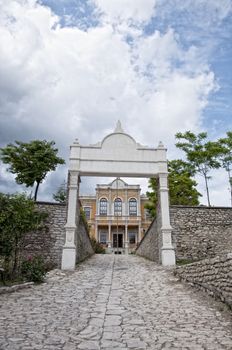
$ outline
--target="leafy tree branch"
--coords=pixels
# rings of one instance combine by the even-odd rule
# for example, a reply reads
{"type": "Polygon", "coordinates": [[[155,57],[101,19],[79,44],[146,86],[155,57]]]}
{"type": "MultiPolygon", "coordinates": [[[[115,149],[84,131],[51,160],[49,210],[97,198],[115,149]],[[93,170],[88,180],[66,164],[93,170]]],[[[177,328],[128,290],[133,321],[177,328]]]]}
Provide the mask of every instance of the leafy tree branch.
{"type": "Polygon", "coordinates": [[[24,184],[28,187],[32,187],[36,184],[34,195],[34,200],[36,200],[38,192],[39,186],[45,178],[48,172],[55,170],[58,164],[64,164],[65,160],[57,156],[58,150],[57,148],[54,148],[55,142],[53,141],[49,142],[45,140],[41,141],[39,140],[35,140],[28,143],[23,142],[19,141],[15,141],[15,144],[10,143],[4,148],[0,148],[0,155],[1,159],[5,164],[9,164],[8,171],[16,175],[16,182],[19,184],[24,184]]]}
{"type": "Polygon", "coordinates": [[[176,139],[179,140],[176,144],[177,147],[185,152],[187,160],[189,164],[192,168],[194,172],[199,174],[203,176],[205,181],[206,191],[207,195],[208,205],[211,206],[210,202],[208,181],[211,177],[210,178],[209,174],[212,169],[218,169],[221,165],[219,159],[222,149],[221,145],[217,142],[207,141],[207,133],[203,132],[196,135],[190,131],[183,133],[176,133],[176,139]]]}

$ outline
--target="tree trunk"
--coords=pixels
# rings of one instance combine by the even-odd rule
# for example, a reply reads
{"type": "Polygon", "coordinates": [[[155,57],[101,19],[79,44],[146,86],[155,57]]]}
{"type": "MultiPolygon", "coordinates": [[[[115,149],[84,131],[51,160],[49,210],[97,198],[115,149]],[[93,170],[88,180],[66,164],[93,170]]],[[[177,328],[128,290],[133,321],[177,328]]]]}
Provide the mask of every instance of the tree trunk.
{"type": "Polygon", "coordinates": [[[207,196],[208,204],[209,208],[211,206],[210,202],[209,193],[208,185],[207,178],[206,174],[204,174],[206,188],[207,196]]]}
{"type": "Polygon", "coordinates": [[[6,256],[4,260],[4,265],[3,265],[5,272],[5,277],[6,279],[10,279],[11,275],[11,261],[10,256],[6,256]]]}
{"type": "Polygon", "coordinates": [[[232,179],[230,171],[230,169],[228,169],[229,182],[230,188],[230,193],[231,207],[232,205],[232,179]]]}
{"type": "Polygon", "coordinates": [[[37,199],[37,195],[40,183],[41,182],[36,182],[36,187],[34,197],[35,202],[37,199]]]}

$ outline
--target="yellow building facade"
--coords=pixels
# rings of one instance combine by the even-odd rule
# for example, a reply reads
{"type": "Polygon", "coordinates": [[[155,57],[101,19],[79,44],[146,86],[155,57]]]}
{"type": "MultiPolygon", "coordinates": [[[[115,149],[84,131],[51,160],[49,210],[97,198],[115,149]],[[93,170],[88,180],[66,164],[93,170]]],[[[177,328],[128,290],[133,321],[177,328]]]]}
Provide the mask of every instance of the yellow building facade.
{"type": "Polygon", "coordinates": [[[100,184],[96,186],[96,194],[92,196],[80,196],[80,201],[90,228],[90,235],[107,248],[107,253],[120,253],[118,254],[128,253],[134,250],[148,228],[151,222],[151,219],[145,207],[145,205],[148,201],[145,195],[141,195],[141,190],[139,185],[130,185],[118,178],[109,184],[100,184]]]}

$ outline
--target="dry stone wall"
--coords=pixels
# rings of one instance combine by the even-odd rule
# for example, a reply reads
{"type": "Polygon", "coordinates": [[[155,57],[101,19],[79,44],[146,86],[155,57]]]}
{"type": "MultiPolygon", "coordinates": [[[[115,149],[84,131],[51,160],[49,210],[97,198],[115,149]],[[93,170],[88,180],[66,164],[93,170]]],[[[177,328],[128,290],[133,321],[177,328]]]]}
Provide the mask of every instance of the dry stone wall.
{"type": "Polygon", "coordinates": [[[83,261],[85,259],[90,256],[94,254],[93,248],[91,244],[90,239],[88,232],[88,227],[87,229],[86,224],[80,215],[78,230],[78,234],[76,236],[76,261],[79,262],[83,261]]]}
{"type": "Polygon", "coordinates": [[[140,243],[140,244],[137,249],[136,252],[137,255],[142,256],[158,263],[160,262],[159,237],[159,235],[157,225],[157,220],[154,220],[150,226],[147,232],[140,243]]]}
{"type": "Polygon", "coordinates": [[[229,253],[222,256],[219,256],[215,258],[207,259],[180,267],[175,270],[175,274],[182,280],[186,281],[192,285],[205,291],[212,296],[221,300],[227,304],[232,308],[232,253],[229,253]]]}
{"type": "Polygon", "coordinates": [[[157,263],[161,263],[161,257],[162,237],[161,228],[162,224],[161,213],[161,208],[158,200],[157,211],[156,209],[157,214],[155,219],[152,222],[136,250],[136,254],[156,262],[157,263]]]}
{"type": "Polygon", "coordinates": [[[64,244],[65,240],[65,233],[64,226],[66,222],[66,205],[64,204],[57,203],[37,202],[36,204],[41,211],[48,213],[48,216],[45,222],[45,227],[41,230],[29,233],[25,238],[24,245],[24,256],[33,255],[40,255],[42,256],[53,265],[56,267],[61,267],[62,248],[64,244]]]}
{"type": "Polygon", "coordinates": [[[232,243],[232,208],[222,207],[200,207],[172,206],[170,208],[171,225],[173,228],[173,238],[177,260],[181,259],[195,261],[202,259],[214,257],[231,251],[232,243]]]}
{"type": "MultiPolygon", "coordinates": [[[[36,204],[40,210],[48,213],[48,216],[45,222],[45,227],[41,230],[29,233],[25,238],[23,244],[23,255],[27,256],[42,255],[52,266],[60,268],[61,267],[62,249],[65,242],[65,229],[67,209],[66,204],[42,202],[37,202],[36,204]]],[[[76,237],[77,257],[77,262],[81,261],[94,253],[90,241],[87,229],[80,215],[78,233],[76,237]]]]}
{"type": "MultiPolygon", "coordinates": [[[[172,234],[172,239],[176,254],[177,261],[178,260],[198,261],[206,258],[210,258],[230,252],[232,245],[232,208],[222,207],[204,207],[170,206],[170,215],[171,225],[173,229],[172,234]]],[[[160,255],[162,244],[160,229],[161,224],[159,214],[157,220],[153,221],[149,229],[137,249],[136,253],[157,262],[160,262],[160,255]]]]}

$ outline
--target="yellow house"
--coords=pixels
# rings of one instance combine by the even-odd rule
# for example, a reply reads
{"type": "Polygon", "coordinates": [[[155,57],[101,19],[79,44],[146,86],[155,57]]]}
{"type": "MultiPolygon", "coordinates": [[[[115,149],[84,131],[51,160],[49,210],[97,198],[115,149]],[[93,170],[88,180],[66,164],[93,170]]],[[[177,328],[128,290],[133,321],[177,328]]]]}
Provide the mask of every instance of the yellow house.
{"type": "Polygon", "coordinates": [[[126,183],[121,179],[118,178],[109,184],[98,184],[96,187],[96,194],[92,196],[80,196],[80,200],[90,227],[90,234],[98,241],[106,247],[109,253],[118,253],[120,254],[127,253],[133,250],[140,241],[151,222],[151,219],[147,211],[144,207],[145,203],[148,201],[145,195],[141,195],[141,190],[139,185],[130,185],[126,183]]]}

